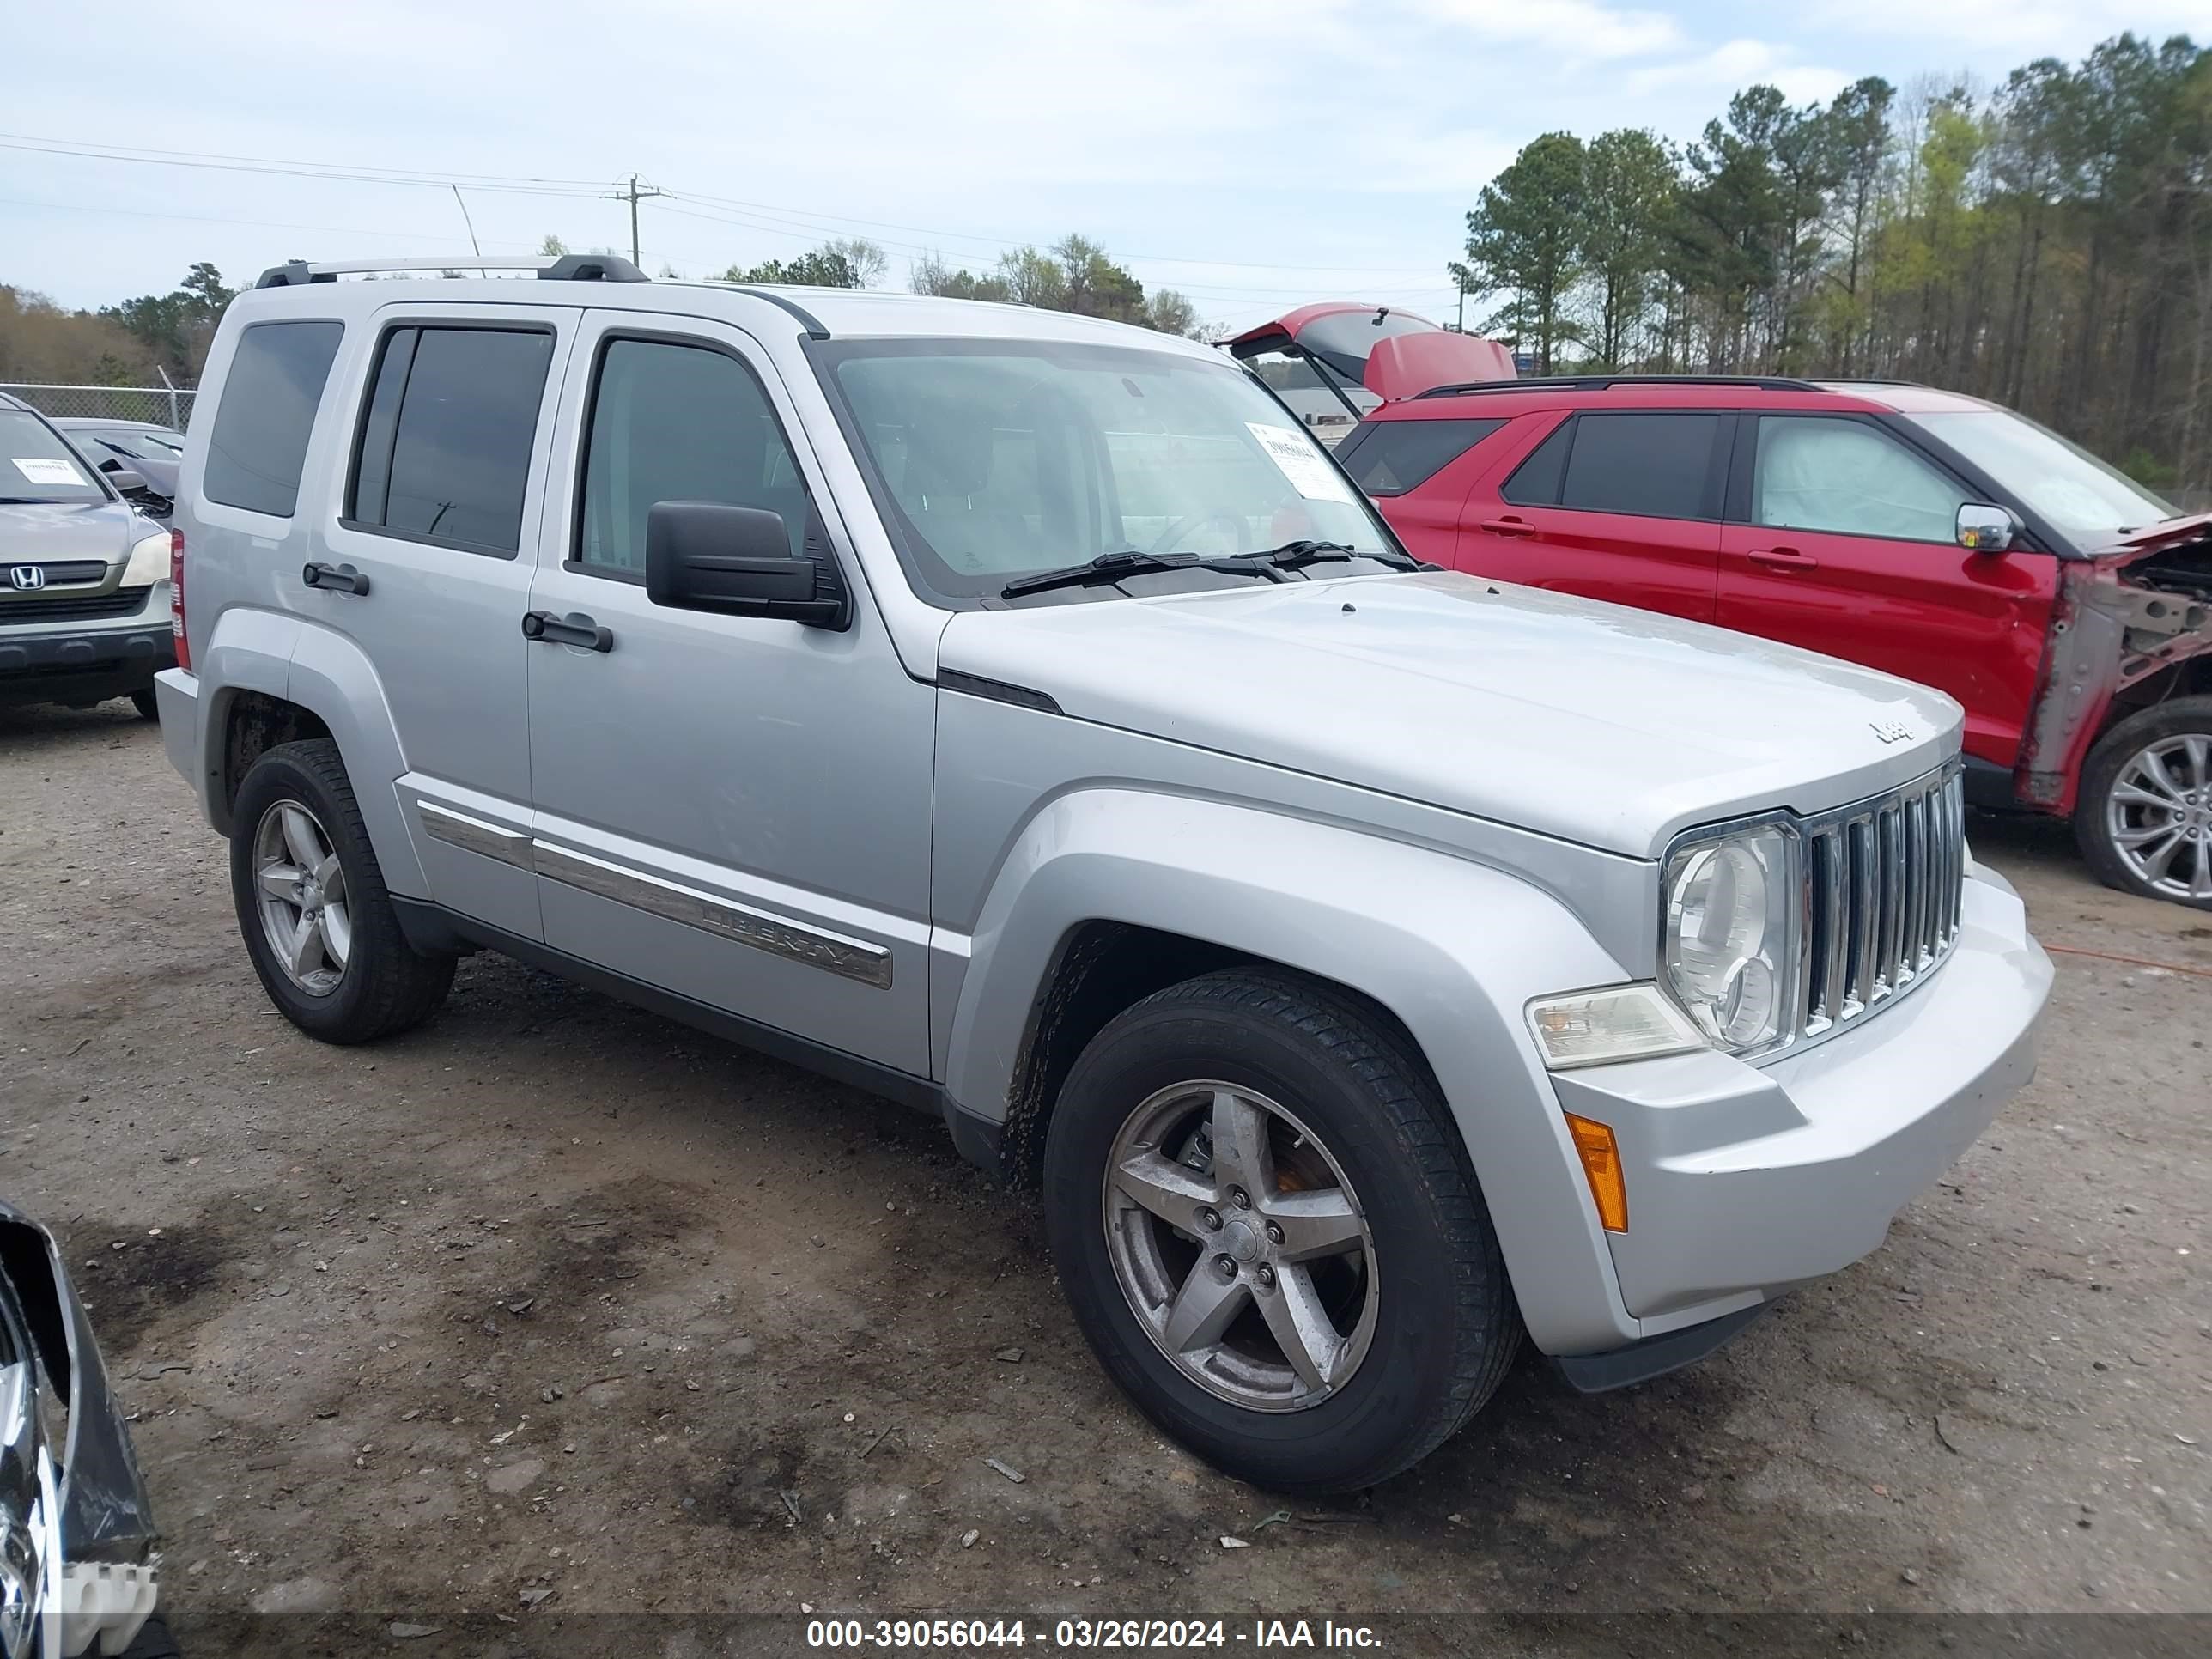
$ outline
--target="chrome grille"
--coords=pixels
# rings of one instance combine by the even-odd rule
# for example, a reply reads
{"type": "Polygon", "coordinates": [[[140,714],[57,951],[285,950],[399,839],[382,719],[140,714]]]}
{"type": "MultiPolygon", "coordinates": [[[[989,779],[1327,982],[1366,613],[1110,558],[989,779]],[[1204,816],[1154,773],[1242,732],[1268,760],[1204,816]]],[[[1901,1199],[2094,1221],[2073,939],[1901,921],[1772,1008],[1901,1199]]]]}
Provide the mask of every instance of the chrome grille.
{"type": "Polygon", "coordinates": [[[1807,1037],[1828,1032],[1908,988],[1931,972],[1948,952],[1959,928],[1965,859],[1962,777],[1955,764],[1890,793],[1805,821],[1805,918],[1800,1032],[1807,1037]]]}

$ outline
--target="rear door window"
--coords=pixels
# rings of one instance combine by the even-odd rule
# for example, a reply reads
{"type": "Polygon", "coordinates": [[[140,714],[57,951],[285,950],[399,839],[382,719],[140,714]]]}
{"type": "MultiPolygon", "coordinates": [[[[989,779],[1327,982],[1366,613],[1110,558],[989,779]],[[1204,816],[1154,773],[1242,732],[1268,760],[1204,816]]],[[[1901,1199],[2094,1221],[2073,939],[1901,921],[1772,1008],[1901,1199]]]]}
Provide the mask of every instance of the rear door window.
{"type": "Polygon", "coordinates": [[[549,330],[438,326],[395,328],[385,338],[364,418],[347,523],[350,526],[502,557],[517,553],[531,458],[555,338],[549,330]]]}
{"type": "Polygon", "coordinates": [[[1565,507],[1680,520],[1717,518],[1716,458],[1723,418],[1718,413],[1583,413],[1575,420],[1558,502],[1565,507]]]}
{"type": "Polygon", "coordinates": [[[203,476],[202,492],[211,501],[279,517],[289,517],[295,512],[304,459],[317,410],[344,326],[337,321],[288,321],[252,325],[244,331],[221,389],[203,476]]]}
{"type": "Polygon", "coordinates": [[[1338,449],[1339,460],[1370,496],[1393,496],[1416,488],[1505,424],[1503,419],[1480,419],[1370,421],[1364,423],[1338,449]]]}

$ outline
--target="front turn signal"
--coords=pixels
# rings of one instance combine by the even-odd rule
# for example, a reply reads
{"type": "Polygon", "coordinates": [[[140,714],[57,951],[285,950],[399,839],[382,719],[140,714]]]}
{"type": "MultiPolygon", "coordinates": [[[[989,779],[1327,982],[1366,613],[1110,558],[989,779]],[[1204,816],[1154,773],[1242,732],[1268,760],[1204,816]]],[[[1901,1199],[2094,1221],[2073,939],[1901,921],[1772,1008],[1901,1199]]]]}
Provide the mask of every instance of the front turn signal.
{"type": "Polygon", "coordinates": [[[1625,1233],[1627,1230],[1627,1206],[1624,1176],[1614,1135],[1609,1126],[1569,1113],[1564,1114],[1604,1231],[1625,1233]]]}

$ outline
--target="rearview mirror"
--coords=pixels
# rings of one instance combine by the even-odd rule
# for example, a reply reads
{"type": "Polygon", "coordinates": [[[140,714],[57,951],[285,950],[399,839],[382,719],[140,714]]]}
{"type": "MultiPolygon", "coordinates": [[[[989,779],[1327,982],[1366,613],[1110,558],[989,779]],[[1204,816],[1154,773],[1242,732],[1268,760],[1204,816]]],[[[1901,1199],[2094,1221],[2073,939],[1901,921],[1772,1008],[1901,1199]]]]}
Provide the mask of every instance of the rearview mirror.
{"type": "Polygon", "coordinates": [[[696,500],[655,502],[647,512],[646,544],[646,587],[650,601],[665,606],[793,620],[811,625],[842,629],[849,619],[847,602],[836,569],[817,559],[791,556],[787,530],[781,514],[763,509],[696,500]]]}
{"type": "Polygon", "coordinates": [[[2021,527],[2016,516],[2002,506],[1971,502],[1960,506],[1956,519],[1956,540],[1962,548],[1982,553],[1997,553],[2008,550],[2018,536],[2021,527]]]}

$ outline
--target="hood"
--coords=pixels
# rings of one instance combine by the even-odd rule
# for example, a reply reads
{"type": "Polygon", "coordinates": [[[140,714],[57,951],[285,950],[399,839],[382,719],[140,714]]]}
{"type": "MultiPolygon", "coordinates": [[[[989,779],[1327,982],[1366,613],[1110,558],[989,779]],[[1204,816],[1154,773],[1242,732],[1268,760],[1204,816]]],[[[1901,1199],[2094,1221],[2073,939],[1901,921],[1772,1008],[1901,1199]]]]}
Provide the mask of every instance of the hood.
{"type": "Polygon", "coordinates": [[[2100,552],[2098,557],[2127,562],[2160,550],[2202,539],[2212,538],[2212,513],[2179,516],[2136,530],[2100,552]]]}
{"type": "Polygon", "coordinates": [[[1048,692],[1068,715],[1329,778],[1637,857],[1656,857],[1681,829],[1784,805],[1808,813],[1863,798],[1919,776],[1958,750],[1962,712],[1942,693],[1793,647],[1636,610],[1445,572],[1289,584],[956,615],[940,640],[941,666],[1048,692]]]}
{"type": "MultiPolygon", "coordinates": [[[[112,565],[125,558],[134,539],[159,527],[142,522],[125,503],[111,500],[88,502],[0,503],[0,573],[11,565],[61,563],[95,560],[112,565]]],[[[10,592],[0,580],[0,596],[10,592]]]]}

